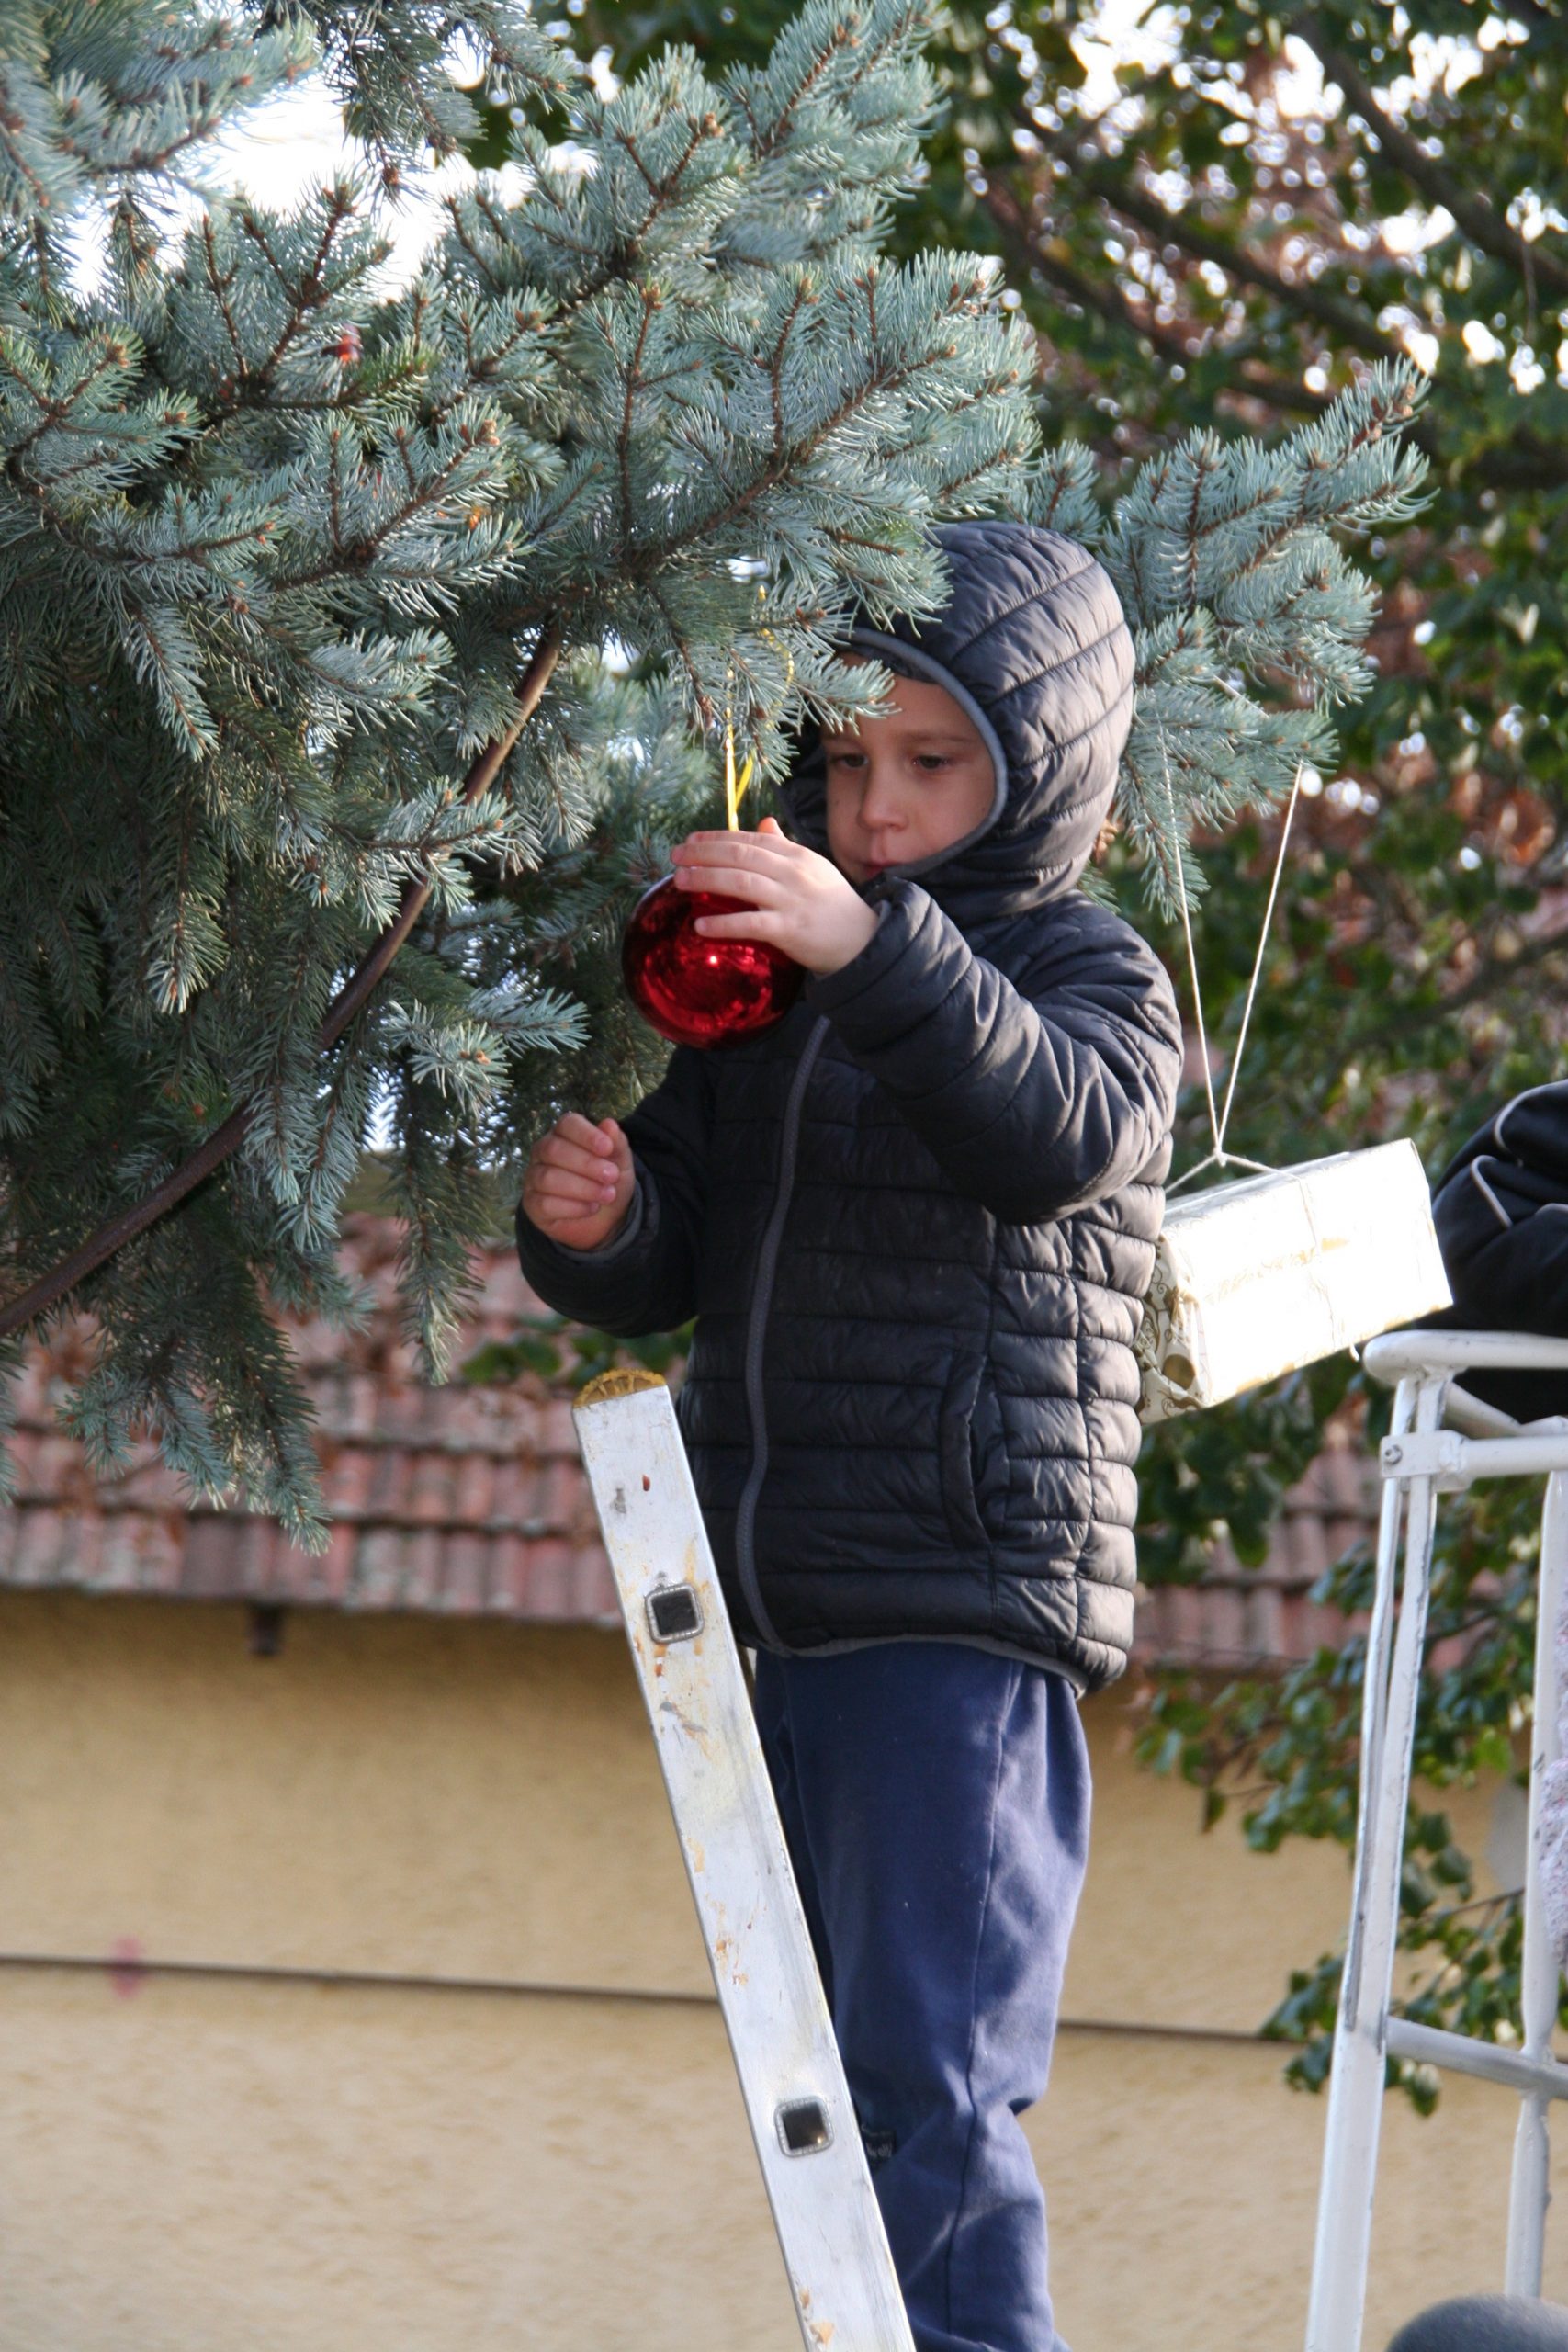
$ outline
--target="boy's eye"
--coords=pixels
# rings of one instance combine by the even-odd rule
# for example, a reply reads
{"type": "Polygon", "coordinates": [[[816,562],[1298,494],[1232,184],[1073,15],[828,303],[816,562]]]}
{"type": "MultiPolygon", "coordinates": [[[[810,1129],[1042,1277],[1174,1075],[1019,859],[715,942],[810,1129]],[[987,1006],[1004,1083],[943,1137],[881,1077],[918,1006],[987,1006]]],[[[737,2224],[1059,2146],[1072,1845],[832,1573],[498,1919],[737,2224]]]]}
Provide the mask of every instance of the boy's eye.
{"type": "Polygon", "coordinates": [[[827,762],[829,766],[847,766],[857,767],[864,764],[865,755],[863,752],[846,748],[841,750],[829,748],[826,753],[827,762]]]}
{"type": "Polygon", "coordinates": [[[915,764],[922,773],[931,774],[940,772],[951,766],[953,763],[948,756],[938,754],[925,754],[916,756],[915,764]]]}

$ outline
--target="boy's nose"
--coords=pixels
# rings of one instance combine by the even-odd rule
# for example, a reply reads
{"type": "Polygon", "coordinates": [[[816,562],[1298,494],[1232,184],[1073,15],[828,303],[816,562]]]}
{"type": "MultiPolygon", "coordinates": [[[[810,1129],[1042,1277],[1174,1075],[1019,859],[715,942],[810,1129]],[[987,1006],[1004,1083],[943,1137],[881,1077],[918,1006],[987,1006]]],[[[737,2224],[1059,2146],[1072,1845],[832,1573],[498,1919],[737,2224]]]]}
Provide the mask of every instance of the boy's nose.
{"type": "Polygon", "coordinates": [[[902,811],[896,781],[884,774],[879,775],[874,769],[868,777],[861,798],[860,818],[864,829],[874,831],[896,829],[901,820],[902,811]]]}

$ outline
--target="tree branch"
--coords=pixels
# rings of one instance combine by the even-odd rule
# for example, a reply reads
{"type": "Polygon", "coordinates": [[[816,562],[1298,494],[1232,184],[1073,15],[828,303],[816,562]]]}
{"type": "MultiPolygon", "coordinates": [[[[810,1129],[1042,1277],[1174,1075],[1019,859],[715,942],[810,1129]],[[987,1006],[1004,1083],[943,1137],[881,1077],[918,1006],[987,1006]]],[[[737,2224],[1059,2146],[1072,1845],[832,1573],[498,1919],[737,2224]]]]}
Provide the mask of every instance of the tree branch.
{"type": "MultiPolygon", "coordinates": [[[[1568,446],[1548,443],[1525,427],[1519,427],[1508,440],[1480,452],[1463,466],[1464,477],[1487,487],[1523,491],[1560,489],[1568,483],[1568,446]]],[[[1413,437],[1431,451],[1436,446],[1423,441],[1418,431],[1413,437]]]]}
{"type": "Polygon", "coordinates": [[[1169,243],[1195,259],[1210,261],[1237,279],[1272,296],[1285,307],[1374,358],[1386,357],[1392,345],[1371,321],[1353,305],[1312,284],[1288,278],[1237,243],[1233,243],[1198,225],[1189,212],[1171,213],[1155,198],[1135,188],[1129,188],[1106,167],[1080,167],[1079,178],[1112,209],[1137,224],[1152,238],[1169,243]]]}
{"type": "Polygon", "coordinates": [[[1115,282],[1101,286],[1082,276],[1067,260],[1053,254],[1043,241],[1036,238],[1013,190],[993,175],[988,181],[985,198],[987,209],[1021,270],[1037,272],[1078,308],[1148,343],[1171,360],[1186,366],[1193,356],[1184,333],[1143,317],[1115,282]]]}
{"type": "MultiPolygon", "coordinates": [[[[1068,300],[1114,328],[1145,341],[1173,366],[1191,367],[1201,355],[1189,339],[1188,328],[1180,323],[1163,324],[1140,311],[1115,278],[1102,285],[1083,275],[1066,259],[1052,253],[1029,222],[1013,189],[993,175],[985,195],[987,210],[1018,269],[1037,273],[1068,300]]],[[[1313,392],[1306,385],[1259,367],[1251,376],[1239,376],[1236,389],[1283,408],[1318,415],[1332,404],[1332,394],[1313,392]]],[[[1226,356],[1238,369],[1246,366],[1249,354],[1234,348],[1226,356]]],[[[1193,321],[1193,334],[1201,332],[1193,321]]]]}
{"type": "MultiPolygon", "coordinates": [[[[1208,260],[1371,358],[1397,356],[1399,345],[1351,303],[1310,284],[1286,278],[1239,244],[1193,224],[1188,214],[1170,214],[1154,198],[1139,190],[1128,191],[1108,166],[1076,165],[1080,183],[1150,237],[1170,243],[1193,258],[1208,260]]],[[[1559,488],[1568,482],[1568,448],[1545,440],[1523,424],[1506,441],[1480,452],[1462,466],[1465,478],[1483,487],[1525,491],[1559,488]]],[[[1029,232],[1022,232],[1019,259],[1047,277],[1073,300],[1139,334],[1154,334],[1127,301],[1118,313],[1109,295],[1090,296],[1088,283],[1041,255],[1029,232]]],[[[1244,379],[1237,388],[1286,410],[1316,414],[1331,404],[1332,394],[1316,394],[1293,379],[1262,371],[1244,379]]],[[[1438,465],[1445,463],[1434,415],[1429,412],[1412,426],[1409,438],[1438,465]]],[[[993,219],[1016,239],[1019,232],[992,207],[993,219]]]]}
{"type": "Polygon", "coordinates": [[[1517,273],[1528,287],[1532,280],[1560,296],[1568,294],[1568,263],[1526,240],[1510,226],[1483,195],[1471,195],[1442,161],[1430,155],[1422,142],[1393,120],[1353,61],[1335,46],[1331,31],[1313,10],[1296,16],[1290,28],[1315,52],[1326,78],[1339,85],[1350,107],[1362,119],[1385,155],[1433,204],[1444,207],[1473,244],[1517,273]]]}
{"type": "MultiPolygon", "coordinates": [[[[0,1308],[0,1340],[23,1329],[47,1312],[125,1245],[155,1224],[235,1152],[244,1138],[254,1113],[249,1102],[235,1110],[185,1161],[141,1200],[109,1220],[20,1295],[0,1308]]],[[[432,883],[428,876],[406,883],[396,915],[333,999],[322,1021],[317,1046],[322,1054],[331,1049],[368,1001],[408,937],[430,897],[432,883]]],[[[545,629],[519,684],[517,708],[511,725],[476,757],[464,780],[461,800],[470,806],[492,786],[523,729],[538,706],[561,652],[561,629],[554,624],[545,629]]]]}

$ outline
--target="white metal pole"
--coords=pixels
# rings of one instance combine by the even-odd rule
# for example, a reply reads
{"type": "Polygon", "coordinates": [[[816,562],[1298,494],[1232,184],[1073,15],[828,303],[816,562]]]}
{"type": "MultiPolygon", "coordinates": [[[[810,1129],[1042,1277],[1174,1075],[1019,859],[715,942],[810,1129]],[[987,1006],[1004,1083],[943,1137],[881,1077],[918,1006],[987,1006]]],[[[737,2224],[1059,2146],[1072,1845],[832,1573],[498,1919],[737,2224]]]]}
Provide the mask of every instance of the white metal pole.
{"type": "MultiPolygon", "coordinates": [[[[1433,1481],[1424,1476],[1386,1481],[1380,1526],[1378,1572],[1363,1689],[1361,1767],[1354,1896],[1334,2044],[1320,2197],[1305,2352],[1359,2352],[1385,2070],[1387,2008],[1397,1934],[1404,1826],[1422,1659],[1435,1513],[1433,1481]],[[1402,1500],[1406,1497],[1405,1565],[1390,1659],[1389,1628],[1393,1615],[1402,1500]]],[[[1401,1381],[1395,1398],[1394,1431],[1433,1430],[1439,1421],[1446,1377],[1401,1381]]]]}
{"type": "Polygon", "coordinates": [[[1410,1329],[1389,1332],[1367,1341],[1361,1354],[1366,1370],[1386,1385],[1404,1377],[1426,1377],[1440,1372],[1458,1374],[1482,1368],[1534,1371],[1568,1368],[1568,1339],[1550,1339],[1536,1334],[1410,1329]]]}
{"type": "MultiPolygon", "coordinates": [[[[1540,1883],[1543,1794],[1546,1772],[1558,1755],[1557,1630],[1568,1570],[1568,1476],[1560,1471],[1548,1479],[1541,1522],[1523,1935],[1521,2004],[1524,2055],[1536,2061],[1549,2056],[1558,2009],[1559,1969],[1546,1929],[1540,1883]]],[[[1541,2293],[1545,2223],[1550,2197],[1549,2098],[1536,2092],[1523,2098],[1515,2144],[1510,2194],[1506,2289],[1510,2294],[1537,2297],[1541,2293]]]]}
{"type": "MultiPolygon", "coordinates": [[[[615,1372],[588,1385],[574,1419],[801,2327],[810,2352],[913,2352],[913,2345],[734,1641],[669,1391],[655,1376],[615,1372]]],[[[705,2216],[692,2215],[691,2257],[701,2260],[705,2216]]]]}

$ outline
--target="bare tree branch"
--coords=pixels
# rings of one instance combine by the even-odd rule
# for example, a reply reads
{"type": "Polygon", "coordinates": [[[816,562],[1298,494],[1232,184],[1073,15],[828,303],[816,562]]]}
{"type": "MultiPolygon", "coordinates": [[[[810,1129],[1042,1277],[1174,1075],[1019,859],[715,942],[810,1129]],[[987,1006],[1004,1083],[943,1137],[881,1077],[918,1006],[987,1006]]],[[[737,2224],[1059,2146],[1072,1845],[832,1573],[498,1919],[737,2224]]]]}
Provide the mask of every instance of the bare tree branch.
{"type": "Polygon", "coordinates": [[[1148,342],[1174,362],[1185,365],[1193,356],[1184,333],[1145,318],[1113,280],[1102,285],[1085,277],[1063,256],[1052,252],[1048,242],[1036,236],[1014,192],[995,175],[987,183],[985,203],[1017,266],[1025,272],[1036,271],[1078,308],[1148,342]]]}
{"type": "Polygon", "coordinates": [[[1532,280],[1560,295],[1568,295],[1568,265],[1541,244],[1529,243],[1506,221],[1484,195],[1470,193],[1441,159],[1430,155],[1424,144],[1388,115],[1354,62],[1334,44],[1332,33],[1314,11],[1308,10],[1293,18],[1291,28],[1315,52],[1326,78],[1339,85],[1349,106],[1359,115],[1389,161],[1434,204],[1444,207],[1472,243],[1515,272],[1528,286],[1532,280]]]}
{"type": "MultiPolygon", "coordinates": [[[[1146,341],[1174,366],[1190,367],[1199,356],[1182,326],[1156,322],[1135,305],[1114,278],[1102,284],[1085,277],[1032,230],[1013,192],[994,177],[987,188],[987,206],[1018,268],[1039,274],[1069,301],[1131,335],[1146,341]]],[[[1238,371],[1237,390],[1284,409],[1317,415],[1331,405],[1332,394],[1316,392],[1297,379],[1282,377],[1255,363],[1248,374],[1249,354],[1238,348],[1227,355],[1238,371]]]]}
{"type": "MultiPolygon", "coordinates": [[[[1242,246],[1195,224],[1190,213],[1172,214],[1145,191],[1127,187],[1109,165],[1075,164],[1078,181],[1150,238],[1172,244],[1195,259],[1208,260],[1371,358],[1396,357],[1401,346],[1353,304],[1306,281],[1287,278],[1242,246]]],[[[1093,286],[1061,260],[1051,258],[1010,198],[1005,213],[992,203],[991,216],[1014,245],[1015,266],[1036,268],[1077,304],[1158,344],[1159,334],[1123,295],[1118,302],[1107,288],[1093,286]]],[[[1506,442],[1480,451],[1463,465],[1464,478],[1483,487],[1522,491],[1559,489],[1568,483],[1568,447],[1549,442],[1522,424],[1506,442]]],[[[1329,405],[1332,395],[1316,393],[1293,379],[1256,370],[1242,377],[1239,388],[1289,412],[1316,413],[1329,405]]],[[[1429,413],[1416,423],[1409,436],[1436,464],[1444,463],[1435,417],[1429,413]]],[[[1191,358],[1179,329],[1168,331],[1172,357],[1191,358]]]]}
{"type": "Polygon", "coordinates": [[[1195,259],[1208,260],[1239,280],[1269,294],[1298,315],[1310,319],[1332,334],[1374,358],[1386,357],[1393,346],[1364,311],[1306,280],[1289,279],[1238,243],[1232,243],[1197,225],[1191,212],[1170,213],[1154,198],[1129,187],[1102,166],[1083,169],[1079,177],[1110,206],[1158,240],[1171,243],[1195,259]]]}

